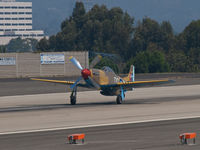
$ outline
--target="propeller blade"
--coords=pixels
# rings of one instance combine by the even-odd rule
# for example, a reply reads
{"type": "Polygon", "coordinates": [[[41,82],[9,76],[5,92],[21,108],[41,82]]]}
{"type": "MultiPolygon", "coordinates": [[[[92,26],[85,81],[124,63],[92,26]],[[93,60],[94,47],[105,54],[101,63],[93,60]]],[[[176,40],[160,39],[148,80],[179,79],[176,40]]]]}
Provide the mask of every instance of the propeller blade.
{"type": "Polygon", "coordinates": [[[69,87],[72,89],[77,85],[78,81],[79,83],[82,79],[82,77],[79,77],[74,84],[69,87]]]}
{"type": "Polygon", "coordinates": [[[88,79],[89,77],[89,79],[92,83],[96,89],[100,89],[100,85],[98,84],[89,76],[88,79]]]}
{"type": "Polygon", "coordinates": [[[102,58],[102,56],[101,55],[97,55],[90,64],[89,68],[93,68],[97,63],[99,63],[102,58]]]}
{"type": "Polygon", "coordinates": [[[77,59],[72,56],[69,58],[72,63],[80,70],[84,70],[83,69],[78,60],[75,60],[77,59]]]}

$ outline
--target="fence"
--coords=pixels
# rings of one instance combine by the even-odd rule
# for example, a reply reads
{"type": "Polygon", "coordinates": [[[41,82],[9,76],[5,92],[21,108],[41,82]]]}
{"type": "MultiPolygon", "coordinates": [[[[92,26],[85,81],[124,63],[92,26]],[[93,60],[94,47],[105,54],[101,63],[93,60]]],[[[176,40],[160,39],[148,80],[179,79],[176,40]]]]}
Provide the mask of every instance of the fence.
{"type": "Polygon", "coordinates": [[[79,76],[81,71],[77,69],[69,60],[69,56],[73,56],[79,61],[82,66],[88,68],[89,65],[88,52],[78,52],[72,51],[74,52],[62,52],[40,53],[0,53],[0,78],[25,77],[32,77],[53,76],[79,76]]]}

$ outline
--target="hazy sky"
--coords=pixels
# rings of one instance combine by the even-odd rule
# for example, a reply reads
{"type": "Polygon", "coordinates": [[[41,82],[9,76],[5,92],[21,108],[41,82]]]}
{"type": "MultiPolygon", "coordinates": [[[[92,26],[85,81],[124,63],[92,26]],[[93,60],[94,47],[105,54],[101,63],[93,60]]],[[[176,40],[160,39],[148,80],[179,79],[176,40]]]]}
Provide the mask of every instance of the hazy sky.
{"type": "MultiPolygon", "coordinates": [[[[90,4],[105,4],[108,8],[115,7],[121,7],[125,11],[127,11],[130,15],[134,17],[136,21],[143,18],[147,16],[160,22],[165,20],[166,21],[170,21],[174,28],[175,32],[181,32],[192,20],[196,20],[200,18],[200,0],[87,0],[93,2],[90,4]]],[[[33,24],[35,29],[44,29],[47,33],[51,34],[55,33],[59,31],[61,22],[67,17],[71,15],[75,2],[75,0],[16,0],[19,1],[33,1],[33,24]]]]}
{"type": "Polygon", "coordinates": [[[193,20],[200,19],[200,0],[94,0],[94,2],[103,3],[107,4],[108,7],[118,6],[122,8],[127,11],[130,15],[135,17],[136,20],[141,19],[147,16],[160,22],[166,20],[171,22],[176,32],[181,32],[185,27],[187,25],[193,20]]]}

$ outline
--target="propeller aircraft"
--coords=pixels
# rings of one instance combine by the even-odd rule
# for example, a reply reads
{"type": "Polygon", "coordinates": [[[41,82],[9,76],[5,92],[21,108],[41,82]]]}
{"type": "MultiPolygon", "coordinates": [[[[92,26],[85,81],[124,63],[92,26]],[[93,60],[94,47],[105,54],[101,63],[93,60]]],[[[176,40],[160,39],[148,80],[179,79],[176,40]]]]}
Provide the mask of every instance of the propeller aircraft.
{"type": "Polygon", "coordinates": [[[84,69],[76,58],[72,56],[69,58],[73,65],[79,69],[80,71],[80,76],[75,82],[73,81],[66,81],[54,80],[44,79],[30,78],[33,80],[40,81],[70,85],[71,91],[70,101],[72,105],[75,105],[76,103],[77,87],[81,87],[92,88],[99,90],[101,95],[108,96],[117,96],[116,98],[116,102],[117,104],[121,104],[125,99],[125,95],[126,91],[132,90],[134,88],[146,86],[151,86],[165,83],[174,82],[171,80],[160,80],[140,81],[135,81],[135,69],[133,65],[131,65],[129,73],[127,77],[121,77],[115,74],[113,70],[109,67],[106,66],[101,69],[94,69],[93,67],[101,60],[102,56],[98,55],[98,56],[94,58],[89,67],[91,69],[85,68],[84,69]],[[84,79],[84,83],[79,82],[84,79]]]}

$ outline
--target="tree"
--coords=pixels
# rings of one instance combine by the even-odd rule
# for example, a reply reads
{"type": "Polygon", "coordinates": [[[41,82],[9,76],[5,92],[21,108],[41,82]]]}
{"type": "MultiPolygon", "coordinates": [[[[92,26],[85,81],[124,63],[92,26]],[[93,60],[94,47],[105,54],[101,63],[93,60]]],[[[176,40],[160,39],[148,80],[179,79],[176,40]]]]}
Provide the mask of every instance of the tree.
{"type": "Polygon", "coordinates": [[[38,51],[44,51],[42,52],[48,51],[49,47],[49,42],[46,38],[42,38],[44,39],[41,39],[38,43],[36,47],[38,51]]]}
{"type": "Polygon", "coordinates": [[[155,51],[151,53],[150,54],[149,67],[149,71],[150,73],[161,72],[169,72],[170,70],[169,64],[166,62],[164,53],[163,53],[159,51],[155,51]]]}
{"type": "Polygon", "coordinates": [[[125,57],[128,55],[127,49],[128,49],[133,33],[133,25],[134,19],[128,15],[129,14],[125,12],[120,8],[118,7],[108,10],[105,5],[100,6],[96,4],[90,11],[86,13],[84,6],[82,2],[77,2],[73,11],[72,15],[64,21],[61,25],[61,31],[55,35],[50,37],[48,41],[44,41],[39,42],[38,49],[43,50],[49,49],[46,51],[58,51],[87,50],[99,52],[117,53],[125,57]]]}
{"type": "Polygon", "coordinates": [[[149,50],[149,46],[153,44],[154,45],[158,48],[156,49],[166,53],[171,49],[174,47],[175,37],[173,33],[173,29],[170,23],[165,21],[160,24],[154,20],[151,19],[147,17],[143,19],[141,23],[139,20],[137,27],[136,25],[134,32],[134,36],[131,42],[129,52],[129,59],[131,56],[135,56],[138,52],[143,51],[149,50]]]}
{"type": "Polygon", "coordinates": [[[198,21],[193,21],[186,27],[181,35],[184,40],[185,44],[185,50],[186,54],[191,48],[199,48],[200,46],[200,41],[199,43],[200,39],[200,20],[196,20],[198,21]]]}
{"type": "Polygon", "coordinates": [[[177,51],[172,51],[168,56],[168,58],[167,58],[170,65],[171,71],[176,72],[189,72],[198,71],[195,69],[197,69],[195,65],[193,64],[191,60],[188,56],[183,53],[185,52],[177,51]]]}
{"type": "Polygon", "coordinates": [[[164,54],[162,52],[156,51],[151,52],[147,51],[142,51],[144,52],[138,52],[136,56],[131,58],[128,62],[127,64],[127,68],[132,64],[134,65],[136,69],[136,73],[149,73],[162,72],[166,72],[170,71],[170,68],[168,63],[166,62],[164,54]]]}
{"type": "Polygon", "coordinates": [[[146,50],[148,45],[148,43],[158,43],[160,41],[161,35],[160,27],[158,23],[156,21],[149,18],[145,18],[141,21],[143,22],[138,22],[138,26],[135,29],[134,37],[133,39],[137,46],[138,44],[136,43],[141,43],[140,45],[143,47],[136,47],[137,49],[136,51],[146,50]]]}
{"type": "Polygon", "coordinates": [[[85,5],[81,2],[76,2],[75,7],[73,10],[72,17],[72,18],[75,22],[76,24],[76,28],[81,30],[82,27],[84,23],[85,18],[85,14],[86,12],[84,6],[85,5]]]}
{"type": "Polygon", "coordinates": [[[6,53],[6,46],[0,46],[0,53],[6,53]]]}
{"type": "MultiPolygon", "coordinates": [[[[200,59],[199,55],[200,43],[200,20],[193,21],[186,27],[182,33],[175,35],[171,23],[168,21],[164,21],[160,23],[148,17],[143,18],[135,27],[134,24],[134,18],[120,8],[116,7],[109,9],[104,5],[94,5],[90,11],[86,12],[82,2],[76,2],[75,7],[71,16],[62,22],[61,27],[61,31],[47,39],[43,39],[38,43],[37,48],[40,51],[81,51],[86,50],[94,52],[107,53],[112,53],[120,55],[121,57],[128,65],[127,69],[132,63],[136,65],[136,72],[144,73],[163,72],[171,71],[175,72],[194,71],[200,70],[200,59]]],[[[107,60],[103,60],[104,64],[112,64],[107,60]]]]}
{"type": "Polygon", "coordinates": [[[17,39],[12,39],[8,44],[6,47],[7,48],[7,52],[32,52],[36,50],[36,46],[38,42],[37,41],[36,39],[27,39],[15,38],[17,39]]]}
{"type": "Polygon", "coordinates": [[[172,49],[175,47],[175,43],[176,41],[172,26],[170,23],[171,22],[165,21],[163,21],[160,26],[161,32],[161,40],[159,44],[160,48],[161,46],[163,50],[167,53],[172,49]]]}
{"type": "Polygon", "coordinates": [[[189,58],[193,64],[193,71],[200,71],[200,48],[191,48],[189,52],[189,58]]]}

